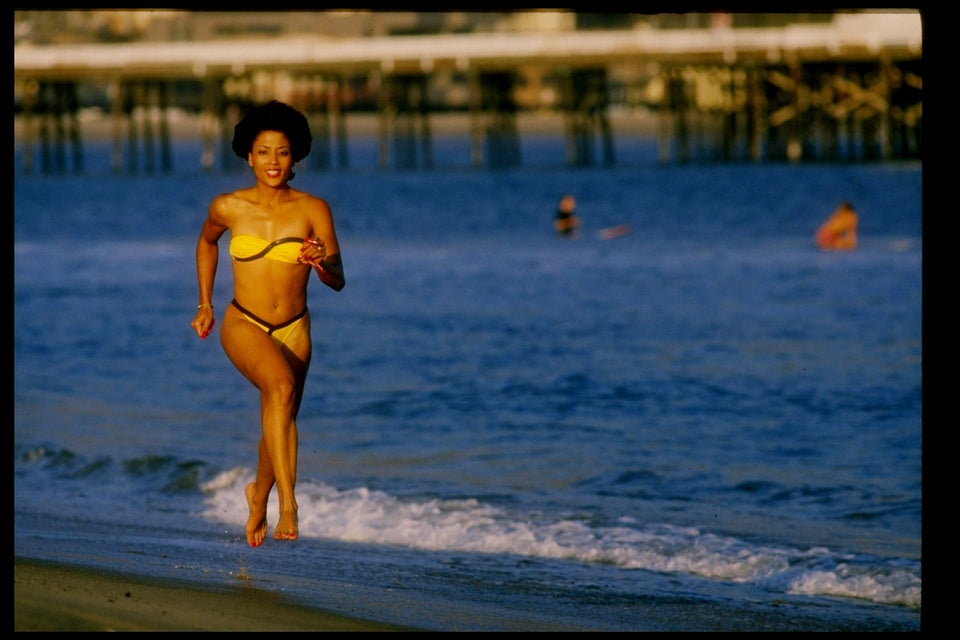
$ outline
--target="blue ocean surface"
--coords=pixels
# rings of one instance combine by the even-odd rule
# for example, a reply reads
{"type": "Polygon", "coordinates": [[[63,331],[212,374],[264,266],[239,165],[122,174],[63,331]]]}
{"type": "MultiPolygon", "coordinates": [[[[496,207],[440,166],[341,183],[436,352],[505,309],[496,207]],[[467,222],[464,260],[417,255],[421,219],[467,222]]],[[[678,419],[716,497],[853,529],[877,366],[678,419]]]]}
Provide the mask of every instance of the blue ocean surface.
{"type": "MultiPolygon", "coordinates": [[[[509,169],[472,168],[464,141],[440,139],[433,169],[379,169],[373,142],[359,143],[348,169],[300,168],[292,185],[328,199],[336,220],[348,282],[341,293],[310,283],[315,352],[299,421],[300,540],[250,549],[244,540],[244,485],[253,479],[259,430],[257,394],[226,359],[217,337],[200,341],[189,326],[196,306],[195,241],[211,197],[252,182],[244,168],[200,171],[196,144],[181,143],[171,173],[113,174],[93,145],[84,174],[47,175],[15,168],[14,210],[14,554],[222,585],[242,578],[315,606],[435,630],[919,630],[922,607],[922,167],[919,162],[858,164],[659,164],[648,141],[623,140],[615,167],[566,167],[558,140],[526,141],[523,166],[509,169]],[[826,254],[813,247],[813,231],[841,200],[851,200],[861,216],[859,249],[826,254]],[[555,238],[551,219],[562,194],[575,194],[584,225],[578,239],[555,238]],[[603,229],[628,224],[629,234],[604,240],[603,229]]],[[[218,318],[232,296],[230,267],[224,244],[214,298],[218,318]]]]}

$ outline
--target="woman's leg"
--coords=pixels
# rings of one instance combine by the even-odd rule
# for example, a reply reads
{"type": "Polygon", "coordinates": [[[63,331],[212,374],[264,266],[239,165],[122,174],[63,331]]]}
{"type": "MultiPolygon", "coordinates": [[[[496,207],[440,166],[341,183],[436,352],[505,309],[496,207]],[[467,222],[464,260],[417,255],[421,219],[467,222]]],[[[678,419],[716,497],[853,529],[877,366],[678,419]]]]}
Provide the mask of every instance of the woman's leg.
{"type": "Polygon", "coordinates": [[[226,354],[241,373],[260,391],[261,405],[261,437],[258,447],[258,462],[255,482],[245,488],[245,492],[250,512],[246,528],[247,541],[252,546],[259,546],[266,536],[267,526],[266,520],[267,502],[272,488],[276,483],[280,507],[280,516],[273,536],[278,539],[294,539],[298,536],[297,504],[295,496],[298,439],[296,421],[310,355],[309,334],[291,347],[279,348],[265,331],[245,318],[238,310],[231,306],[225,312],[221,334],[221,341],[226,354]]]}
{"type": "Polygon", "coordinates": [[[297,476],[298,444],[298,432],[296,421],[303,395],[305,381],[311,358],[312,352],[310,317],[308,313],[294,324],[275,333],[274,337],[282,336],[283,341],[280,350],[287,362],[293,375],[294,383],[292,402],[289,415],[290,434],[286,441],[277,444],[281,452],[286,447],[286,465],[290,470],[290,483],[289,492],[292,504],[289,508],[285,508],[281,492],[281,482],[279,477],[276,481],[281,500],[279,518],[273,537],[280,540],[295,540],[298,536],[298,506],[296,502],[294,492],[297,476]]]}

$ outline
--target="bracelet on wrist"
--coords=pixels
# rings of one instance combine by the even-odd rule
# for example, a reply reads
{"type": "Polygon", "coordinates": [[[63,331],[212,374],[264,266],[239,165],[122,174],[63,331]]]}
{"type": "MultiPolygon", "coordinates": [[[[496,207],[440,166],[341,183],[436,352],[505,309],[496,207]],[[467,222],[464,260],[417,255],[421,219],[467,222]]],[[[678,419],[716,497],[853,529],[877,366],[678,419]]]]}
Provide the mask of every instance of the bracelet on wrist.
{"type": "Polygon", "coordinates": [[[198,310],[205,307],[209,307],[213,311],[214,307],[212,303],[200,303],[202,304],[198,304],[197,308],[198,310]]]}

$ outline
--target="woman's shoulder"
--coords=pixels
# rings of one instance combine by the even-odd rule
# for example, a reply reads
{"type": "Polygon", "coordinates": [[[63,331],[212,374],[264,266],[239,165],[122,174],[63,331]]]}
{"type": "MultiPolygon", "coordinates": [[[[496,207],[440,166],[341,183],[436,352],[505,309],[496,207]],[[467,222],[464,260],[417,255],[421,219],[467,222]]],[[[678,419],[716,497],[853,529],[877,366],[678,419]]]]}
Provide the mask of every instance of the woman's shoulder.
{"type": "Polygon", "coordinates": [[[213,197],[210,204],[217,205],[221,205],[229,202],[233,199],[237,197],[237,192],[221,192],[213,197]]]}
{"type": "Polygon", "coordinates": [[[304,191],[295,191],[295,196],[298,206],[304,207],[314,211],[320,211],[329,212],[330,210],[329,206],[326,200],[323,198],[304,191]]]}
{"type": "Polygon", "coordinates": [[[252,200],[249,194],[250,189],[241,189],[234,191],[221,193],[215,196],[211,202],[211,206],[221,209],[229,209],[238,206],[251,203],[252,200]]]}
{"type": "Polygon", "coordinates": [[[232,226],[230,222],[248,208],[251,202],[249,197],[244,194],[244,190],[237,190],[237,191],[221,193],[214,197],[210,203],[208,212],[211,219],[227,226],[232,226]]]}

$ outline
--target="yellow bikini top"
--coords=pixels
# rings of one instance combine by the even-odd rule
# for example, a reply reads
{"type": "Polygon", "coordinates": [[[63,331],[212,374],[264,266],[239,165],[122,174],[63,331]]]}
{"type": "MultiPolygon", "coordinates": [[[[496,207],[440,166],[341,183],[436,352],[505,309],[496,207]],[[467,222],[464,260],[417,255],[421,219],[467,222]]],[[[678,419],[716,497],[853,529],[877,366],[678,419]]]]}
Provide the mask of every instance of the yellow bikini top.
{"type": "Polygon", "coordinates": [[[256,236],[248,235],[236,235],[231,238],[229,249],[231,256],[238,261],[251,261],[264,258],[292,264],[298,264],[298,259],[303,242],[303,238],[293,237],[285,237],[269,242],[256,236]]]}

